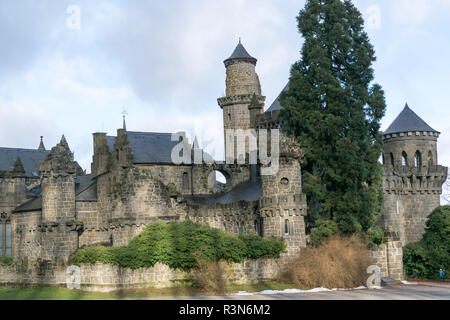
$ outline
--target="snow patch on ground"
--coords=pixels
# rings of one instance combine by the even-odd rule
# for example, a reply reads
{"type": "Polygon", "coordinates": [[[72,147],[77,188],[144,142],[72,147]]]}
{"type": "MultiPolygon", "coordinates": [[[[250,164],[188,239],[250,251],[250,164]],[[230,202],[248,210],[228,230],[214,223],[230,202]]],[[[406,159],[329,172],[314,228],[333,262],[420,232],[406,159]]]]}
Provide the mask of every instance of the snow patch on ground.
{"type": "Polygon", "coordinates": [[[375,289],[382,289],[382,287],[380,286],[372,286],[368,288],[372,290],[375,289]]]}
{"type": "Polygon", "coordinates": [[[402,280],[401,282],[406,285],[417,285],[418,283],[413,282],[409,282],[405,280],[402,280]]]}
{"type": "MultiPolygon", "coordinates": [[[[305,293],[329,292],[334,291],[347,291],[358,290],[367,289],[367,287],[363,286],[359,286],[361,287],[343,289],[339,288],[329,289],[321,287],[322,288],[316,288],[309,290],[292,289],[278,290],[266,290],[259,292],[254,293],[250,293],[245,291],[240,291],[235,295],[245,296],[249,296],[257,294],[266,295],[286,294],[305,293]]],[[[381,289],[381,287],[376,286],[369,288],[372,289],[381,289]]]]}

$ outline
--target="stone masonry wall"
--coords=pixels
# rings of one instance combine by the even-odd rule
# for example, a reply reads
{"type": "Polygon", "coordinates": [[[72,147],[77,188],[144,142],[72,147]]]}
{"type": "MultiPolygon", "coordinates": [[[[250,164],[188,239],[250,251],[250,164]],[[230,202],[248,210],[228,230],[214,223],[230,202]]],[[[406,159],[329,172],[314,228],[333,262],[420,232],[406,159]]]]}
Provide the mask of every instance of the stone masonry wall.
{"type": "Polygon", "coordinates": [[[195,222],[208,225],[213,228],[217,228],[236,235],[243,234],[257,234],[258,221],[257,223],[258,216],[256,214],[257,202],[248,202],[243,201],[226,205],[218,204],[212,207],[200,205],[191,205],[189,206],[187,218],[195,222]]]}
{"type": "Polygon", "coordinates": [[[402,241],[389,241],[385,244],[382,244],[375,249],[371,251],[372,260],[374,264],[378,265],[381,269],[381,277],[389,277],[395,280],[399,281],[404,279],[403,272],[403,258],[402,241]]]}
{"type": "MultiPolygon", "coordinates": [[[[158,263],[152,268],[142,268],[135,270],[107,264],[97,263],[95,265],[85,264],[81,264],[81,286],[82,290],[93,291],[100,291],[105,292],[130,288],[143,288],[147,287],[166,288],[174,286],[175,282],[185,280],[189,273],[178,270],[171,269],[166,265],[158,263]]],[[[67,267],[61,266],[41,264],[35,261],[33,270],[29,269],[26,273],[20,268],[15,265],[11,266],[6,266],[0,265],[0,285],[34,285],[44,283],[57,286],[66,286],[66,282],[68,277],[67,271],[67,267]]],[[[246,261],[239,263],[230,264],[230,281],[234,283],[244,284],[257,282],[261,280],[271,279],[275,278],[280,268],[278,261],[269,259],[256,260],[246,261]]]]}

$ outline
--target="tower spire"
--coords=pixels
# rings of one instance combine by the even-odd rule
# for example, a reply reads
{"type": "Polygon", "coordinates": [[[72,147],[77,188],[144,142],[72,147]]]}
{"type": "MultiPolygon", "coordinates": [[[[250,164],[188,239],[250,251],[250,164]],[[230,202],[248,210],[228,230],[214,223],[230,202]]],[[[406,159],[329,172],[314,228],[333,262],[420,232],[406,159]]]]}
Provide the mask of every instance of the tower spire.
{"type": "Polygon", "coordinates": [[[40,144],[38,148],[39,151],[46,151],[43,141],[43,136],[40,136],[40,144]]]}
{"type": "Polygon", "coordinates": [[[128,115],[127,111],[124,109],[122,113],[123,117],[123,130],[127,131],[125,130],[127,130],[126,125],[126,115],[128,115]]]}

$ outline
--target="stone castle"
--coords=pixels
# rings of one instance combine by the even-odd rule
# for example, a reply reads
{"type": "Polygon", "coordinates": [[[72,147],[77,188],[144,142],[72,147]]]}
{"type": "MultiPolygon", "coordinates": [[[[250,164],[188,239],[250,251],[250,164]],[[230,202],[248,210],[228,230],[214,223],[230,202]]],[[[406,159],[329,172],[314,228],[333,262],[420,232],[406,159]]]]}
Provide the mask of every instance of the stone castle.
{"type": "MultiPolygon", "coordinates": [[[[23,275],[24,282],[37,278],[42,282],[49,282],[54,269],[67,266],[70,256],[80,247],[97,244],[116,246],[125,245],[143,230],[144,226],[157,221],[180,221],[188,219],[236,234],[256,234],[266,237],[285,237],[288,249],[285,257],[293,256],[307,244],[304,219],[307,213],[306,197],[302,190],[301,162],[302,151],[293,138],[286,136],[281,130],[279,169],[274,175],[262,175],[263,163],[251,164],[247,161],[216,162],[194,142],[192,148],[183,133],[178,134],[179,140],[173,141],[173,133],[133,132],[127,130],[125,125],[113,137],[103,133],[93,133],[93,155],[90,174],[85,174],[76,161],[64,136],[59,143],[49,151],[45,149],[42,139],[38,150],[0,148],[0,256],[11,256],[19,267],[14,271],[23,275]],[[179,164],[172,162],[172,151],[181,145],[180,154],[185,161],[179,164]],[[225,175],[226,183],[216,181],[217,171],[225,175]]],[[[408,243],[421,239],[427,217],[439,204],[441,188],[447,176],[447,168],[438,165],[437,144],[439,133],[428,125],[407,106],[384,134],[385,147],[383,188],[385,197],[384,213],[379,223],[385,229],[388,236],[387,244],[373,256],[385,275],[401,279],[401,248],[408,243]]],[[[229,129],[240,130],[283,129],[283,124],[278,112],[282,107],[278,99],[264,113],[264,101],[258,76],[255,70],[257,62],[239,42],[231,57],[224,61],[226,69],[226,96],[218,99],[218,103],[223,112],[226,150],[232,150],[233,155],[243,154],[247,160],[251,155],[240,149],[233,136],[228,135],[229,129]]],[[[250,137],[244,145],[249,146],[250,137]]]]}

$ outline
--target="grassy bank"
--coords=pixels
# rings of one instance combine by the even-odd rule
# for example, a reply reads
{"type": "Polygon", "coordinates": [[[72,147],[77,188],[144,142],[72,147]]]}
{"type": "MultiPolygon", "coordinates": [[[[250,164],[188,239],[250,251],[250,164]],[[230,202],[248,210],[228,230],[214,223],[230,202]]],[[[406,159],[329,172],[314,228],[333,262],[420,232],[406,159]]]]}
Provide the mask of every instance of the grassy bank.
{"type": "MultiPolygon", "coordinates": [[[[153,288],[137,289],[131,289],[116,291],[108,293],[89,292],[77,290],[71,290],[64,288],[49,287],[29,288],[0,288],[0,300],[108,300],[125,299],[166,298],[186,296],[193,296],[201,294],[206,295],[202,290],[189,287],[177,286],[177,287],[162,289],[153,288]]],[[[294,288],[295,286],[274,282],[262,282],[257,284],[237,285],[228,286],[226,292],[229,294],[236,293],[240,291],[255,292],[266,290],[281,290],[294,288]]]]}

